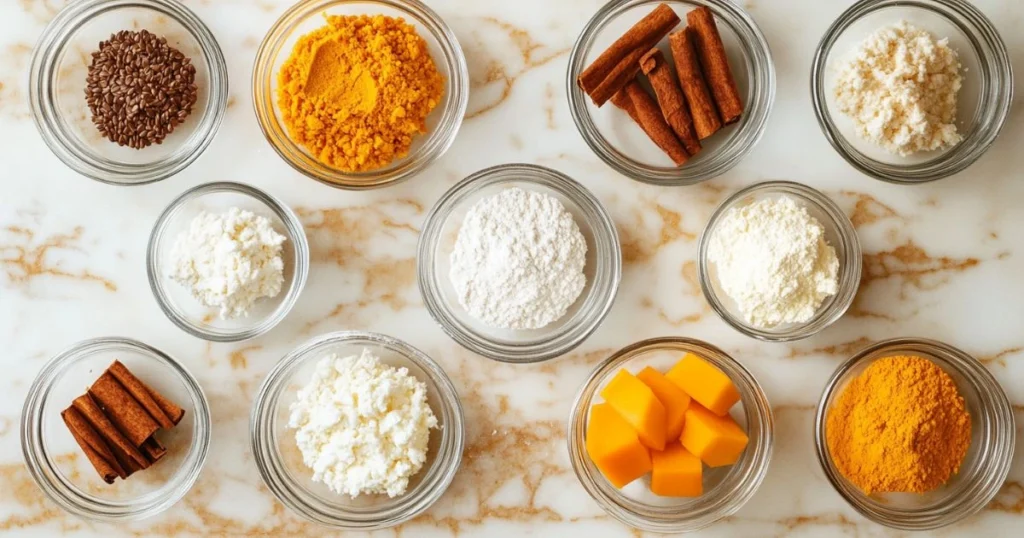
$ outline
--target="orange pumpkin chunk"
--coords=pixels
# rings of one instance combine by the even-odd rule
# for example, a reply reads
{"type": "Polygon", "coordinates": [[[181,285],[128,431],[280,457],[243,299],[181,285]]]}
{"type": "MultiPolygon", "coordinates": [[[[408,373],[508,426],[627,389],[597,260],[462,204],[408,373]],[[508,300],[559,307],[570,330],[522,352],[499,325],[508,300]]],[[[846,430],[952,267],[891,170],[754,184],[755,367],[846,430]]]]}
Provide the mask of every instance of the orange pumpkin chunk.
{"type": "Polygon", "coordinates": [[[729,377],[716,367],[703,359],[691,353],[687,353],[665,376],[698,403],[719,416],[725,416],[729,410],[741,397],[729,377]]]}
{"type": "Polygon", "coordinates": [[[621,488],[651,471],[652,467],[650,452],[640,441],[634,429],[608,404],[597,404],[592,407],[586,433],[586,450],[591,460],[611,484],[617,488],[621,488]]]}
{"type": "Polygon", "coordinates": [[[681,445],[711,467],[730,465],[736,462],[748,443],[748,436],[730,416],[718,416],[698,404],[693,403],[687,411],[685,422],[680,439],[681,445]]]}
{"type": "Polygon", "coordinates": [[[651,492],[657,495],[668,497],[696,497],[702,495],[703,491],[702,482],[702,464],[700,459],[688,451],[678,441],[667,444],[665,451],[652,451],[652,465],[651,492]]]}
{"type": "Polygon", "coordinates": [[[637,374],[637,378],[651,389],[655,396],[664,405],[666,412],[666,439],[671,440],[678,439],[683,427],[686,410],[690,404],[692,398],[658,371],[650,367],[646,367],[637,374]]]}
{"type": "Polygon", "coordinates": [[[663,451],[666,440],[666,413],[665,408],[650,388],[627,370],[621,369],[600,392],[601,397],[635,429],[641,442],[650,449],[663,451]]]}

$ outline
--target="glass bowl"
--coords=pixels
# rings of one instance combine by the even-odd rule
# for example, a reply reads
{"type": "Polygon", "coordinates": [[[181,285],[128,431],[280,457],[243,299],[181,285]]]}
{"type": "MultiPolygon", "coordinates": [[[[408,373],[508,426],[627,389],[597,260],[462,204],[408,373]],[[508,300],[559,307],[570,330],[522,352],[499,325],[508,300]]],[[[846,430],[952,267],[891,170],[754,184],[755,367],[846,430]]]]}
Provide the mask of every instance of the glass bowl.
{"type": "Polygon", "coordinates": [[[441,497],[452,481],[460,465],[465,441],[465,429],[463,411],[457,392],[446,373],[434,360],[415,348],[395,338],[370,332],[344,331],[320,336],[302,345],[283,358],[268,375],[258,391],[253,404],[250,432],[250,440],[257,467],[266,485],[284,505],[308,520],[334,528],[369,531],[395,526],[422,513],[441,497]],[[295,393],[307,383],[320,359],[333,353],[343,356],[358,354],[364,349],[371,349],[385,364],[407,368],[411,374],[428,386],[428,402],[438,421],[438,429],[431,431],[427,460],[420,472],[412,478],[407,493],[394,499],[383,495],[361,496],[355,499],[333,493],[323,484],[313,482],[296,444],[294,431],[288,427],[290,406],[295,400],[295,393]]]}
{"type": "Polygon", "coordinates": [[[47,146],[68,166],[80,174],[105,183],[121,185],[140,185],[162,180],[183,170],[198,158],[212,141],[225,115],[228,95],[227,66],[219,45],[207,26],[190,10],[176,0],[82,0],[69,3],[46,27],[35,48],[31,67],[29,96],[35,123],[47,146]],[[190,116],[161,143],[139,150],[122,147],[106,139],[93,124],[84,94],[89,61],[98,43],[109,38],[111,34],[124,29],[146,29],[162,37],[191,59],[196,69],[197,101],[190,116]]]}
{"type": "Polygon", "coordinates": [[[664,337],[637,342],[616,352],[597,367],[580,390],[573,404],[569,419],[567,437],[570,462],[582,486],[608,514],[625,524],[644,531],[663,533],[691,532],[704,528],[736,512],[753,496],[767,473],[773,445],[773,413],[766,396],[754,377],[737,361],[719,349],[699,340],[679,337],[664,337]],[[649,491],[649,475],[630,484],[620,490],[607,481],[590,459],[586,451],[586,429],[591,405],[600,401],[599,392],[622,367],[635,374],[648,365],[664,373],[686,353],[693,353],[717,367],[731,379],[742,397],[729,413],[748,434],[749,443],[737,463],[728,467],[704,468],[702,496],[693,498],[658,497],[649,491]]]}
{"type": "Polygon", "coordinates": [[[818,405],[815,422],[815,443],[817,456],[827,478],[840,495],[857,511],[874,522],[893,528],[911,531],[931,530],[950,525],[983,509],[997,494],[1007,477],[1012,463],[1015,441],[1014,415],[1008,398],[996,379],[977,360],[960,350],[939,342],[916,338],[900,338],[877,343],[862,350],[841,365],[828,382],[818,405]],[[895,355],[911,355],[929,359],[951,376],[964,400],[971,418],[971,444],[959,472],[946,484],[926,494],[892,493],[866,495],[843,476],[833,464],[826,439],[827,412],[850,381],[865,370],[874,360],[895,355]]]}
{"type": "Polygon", "coordinates": [[[111,337],[83,341],[55,356],[43,367],[30,388],[23,407],[21,423],[21,444],[27,468],[44,494],[63,509],[80,517],[102,521],[138,520],[155,515],[171,507],[187,493],[198,477],[207,456],[211,435],[211,418],[206,399],[197,381],[178,361],[159,350],[132,339],[111,337]],[[167,455],[152,467],[109,485],[103,482],[86,458],[64,423],[60,413],[85,392],[89,384],[104,372],[114,360],[119,360],[144,382],[183,408],[186,414],[173,429],[158,432],[157,437],[167,448],[167,455]]]}
{"type": "Polygon", "coordinates": [[[417,266],[419,288],[428,311],[450,337],[469,350],[494,360],[515,363],[533,363],[557,357],[575,348],[597,329],[613,304],[622,274],[622,254],[616,227],[599,201],[585,187],[561,173],[544,167],[524,164],[508,164],[482,170],[464,179],[445,193],[428,214],[418,245],[417,266]],[[490,328],[470,316],[460,304],[450,278],[450,257],[465,215],[477,201],[511,187],[517,187],[550,195],[558,199],[573,216],[587,243],[586,286],[575,303],[561,319],[537,330],[507,330],[490,328]]]}
{"type": "Polygon", "coordinates": [[[584,140],[601,160],[623,175],[642,182],[664,186],[691,185],[723,174],[734,166],[753,149],[764,133],[775,96],[776,74],[767,40],[751,17],[730,0],[614,0],[604,5],[588,22],[570,53],[566,83],[570,111],[577,128],[584,140]],[[741,119],[702,141],[703,150],[681,167],[674,167],[668,158],[627,115],[608,102],[600,111],[577,84],[577,77],[599,55],[631,26],[662,2],[672,7],[683,21],[677,29],[685,26],[685,13],[700,6],[707,6],[714,14],[740,94],[745,106],[741,119]]]}
{"type": "Polygon", "coordinates": [[[830,26],[817,48],[811,70],[811,93],[816,116],[823,133],[841,157],[864,174],[887,182],[911,184],[937,180],[962,171],[979,159],[993,143],[1004,124],[1011,106],[1014,82],[1006,46],[994,26],[975,6],[963,0],[860,0],[848,9],[830,26]],[[964,140],[950,148],[904,157],[891,154],[856,135],[852,121],[839,111],[833,96],[837,64],[873,31],[904,19],[940,38],[948,37],[950,46],[959,52],[963,82],[957,102],[957,127],[964,140]]]}
{"type": "Polygon", "coordinates": [[[857,233],[851,221],[835,203],[824,194],[810,187],[798,183],[783,181],[761,182],[741,190],[724,201],[712,215],[700,238],[698,257],[698,276],[704,296],[712,308],[724,321],[743,334],[760,340],[776,342],[793,341],[809,337],[821,331],[839,319],[851,306],[860,285],[862,266],[862,254],[857,233]],[[793,199],[824,227],[827,241],[835,250],[839,262],[838,293],[824,300],[811,320],[798,324],[784,324],[768,329],[757,328],[747,323],[735,303],[723,290],[718,280],[716,268],[708,259],[708,251],[710,240],[720,222],[730,209],[768,198],[777,198],[787,196],[793,199]]]}
{"type": "Polygon", "coordinates": [[[470,89],[467,63],[460,45],[454,33],[436,13],[420,0],[302,0],[287,10],[268,32],[257,52],[252,79],[255,112],[262,131],[273,148],[290,166],[305,175],[333,187],[356,190],[387,186],[412,177],[444,154],[454,141],[467,109],[470,89]],[[365,172],[342,171],[319,161],[304,148],[291,140],[277,104],[278,72],[291,53],[294,45],[301,36],[324,25],[323,14],[338,15],[378,14],[402,18],[414,26],[426,42],[439,71],[445,80],[444,94],[441,101],[427,118],[427,133],[416,136],[407,156],[396,160],[384,168],[365,172]]]}
{"type": "Polygon", "coordinates": [[[294,306],[306,282],[309,268],[309,245],[302,225],[297,216],[281,201],[261,190],[245,184],[229,182],[206,183],[189,189],[173,201],[158,218],[150,238],[147,253],[147,272],[151,289],[161,309],[175,325],[195,337],[216,342],[236,342],[251,339],[266,333],[283,320],[294,306]],[[225,320],[221,320],[216,309],[204,306],[193,297],[187,288],[170,279],[170,255],[178,234],[188,229],[191,220],[201,212],[221,212],[236,207],[268,218],[277,232],[285,235],[287,239],[283,246],[284,280],[281,291],[276,297],[258,299],[247,317],[225,320]]]}

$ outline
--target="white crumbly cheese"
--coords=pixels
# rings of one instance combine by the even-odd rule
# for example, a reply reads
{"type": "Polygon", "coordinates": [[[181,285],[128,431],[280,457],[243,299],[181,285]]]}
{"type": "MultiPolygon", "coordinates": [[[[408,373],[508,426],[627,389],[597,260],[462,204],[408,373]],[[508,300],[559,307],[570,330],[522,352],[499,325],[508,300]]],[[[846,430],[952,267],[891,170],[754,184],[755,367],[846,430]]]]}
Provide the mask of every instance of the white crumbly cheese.
{"type": "Polygon", "coordinates": [[[274,297],[280,293],[284,279],[283,244],[286,240],[285,236],[275,231],[269,219],[238,208],[231,208],[227,212],[216,214],[205,212],[199,214],[191,221],[188,228],[177,237],[171,252],[171,278],[189,289],[193,296],[205,306],[219,309],[220,318],[225,319],[247,316],[251,307],[259,298],[274,297]]]}
{"type": "Polygon", "coordinates": [[[858,136],[877,145],[891,153],[906,156],[917,152],[937,150],[960,142],[961,137],[955,124],[957,96],[962,84],[958,55],[945,38],[937,41],[929,32],[916,28],[905,20],[871,34],[858,46],[854,55],[840,67],[835,89],[835,98],[841,112],[852,118],[858,136]]]}
{"type": "Polygon", "coordinates": [[[802,323],[810,320],[825,299],[837,293],[839,262],[834,248],[827,243],[823,226],[791,198],[782,197],[775,199],[763,199],[742,207],[730,209],[716,227],[708,248],[708,259],[716,267],[718,279],[724,291],[736,304],[748,324],[761,329],[772,328],[785,323],[802,323]]]}
{"type": "Polygon", "coordinates": [[[296,441],[304,462],[313,472],[313,480],[323,483],[334,492],[356,497],[362,494],[384,494],[394,497],[404,494],[411,479],[426,463],[430,430],[437,427],[437,420],[427,402],[427,386],[404,369],[384,364],[366,348],[359,356],[327,356],[319,361],[309,383],[297,392],[297,400],[291,405],[289,426],[296,429],[296,441]]]}

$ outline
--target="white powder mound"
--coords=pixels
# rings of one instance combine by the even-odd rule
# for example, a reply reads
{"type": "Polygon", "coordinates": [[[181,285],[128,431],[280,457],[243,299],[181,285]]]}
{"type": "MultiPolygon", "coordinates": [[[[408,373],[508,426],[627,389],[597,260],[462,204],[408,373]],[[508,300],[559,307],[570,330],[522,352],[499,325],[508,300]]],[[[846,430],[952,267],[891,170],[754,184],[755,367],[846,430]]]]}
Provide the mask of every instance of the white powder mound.
{"type": "Polygon", "coordinates": [[[217,308],[222,319],[248,316],[250,309],[259,298],[278,296],[284,281],[283,243],[287,240],[285,236],[276,232],[268,218],[237,208],[232,208],[222,214],[200,213],[190,223],[189,228],[177,237],[170,254],[171,278],[189,289],[193,296],[205,306],[217,308]]]}
{"type": "Polygon", "coordinates": [[[718,279],[724,291],[737,305],[747,323],[761,329],[769,329],[785,323],[801,323],[809,321],[826,298],[837,293],[839,262],[834,248],[827,243],[823,226],[789,196],[776,199],[764,199],[742,207],[730,209],[717,226],[708,246],[708,260],[716,266],[718,279]]]}
{"type": "Polygon", "coordinates": [[[931,34],[904,21],[881,29],[861,42],[852,57],[840,67],[835,89],[835,98],[841,112],[853,120],[858,136],[894,154],[906,156],[919,152],[936,150],[959,143],[962,139],[955,126],[957,97],[962,84],[958,55],[948,44],[948,39],[935,40],[931,34]]]}
{"type": "Polygon", "coordinates": [[[410,374],[406,368],[397,368],[384,364],[370,350],[364,349],[360,356],[328,356],[318,361],[310,382],[297,392],[297,400],[291,405],[289,426],[296,429],[296,442],[305,463],[313,472],[313,480],[324,483],[330,490],[356,498],[362,494],[385,494],[392,498],[406,493],[410,479],[426,463],[430,431],[439,424],[427,402],[427,385],[410,374]]]}
{"type": "Polygon", "coordinates": [[[585,271],[587,244],[573,217],[557,199],[546,194],[517,188],[510,188],[476,203],[466,215],[451,255],[450,278],[461,305],[473,317],[494,328],[522,330],[539,329],[563,317],[582,292],[586,284],[585,271]]]}

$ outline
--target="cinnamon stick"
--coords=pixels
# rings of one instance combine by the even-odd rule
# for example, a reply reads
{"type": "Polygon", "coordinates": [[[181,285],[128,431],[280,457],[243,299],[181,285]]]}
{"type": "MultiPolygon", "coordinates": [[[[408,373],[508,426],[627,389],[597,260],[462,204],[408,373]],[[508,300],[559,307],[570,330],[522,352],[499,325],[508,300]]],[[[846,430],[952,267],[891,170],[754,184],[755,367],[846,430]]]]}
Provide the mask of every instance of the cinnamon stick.
{"type": "Polygon", "coordinates": [[[151,437],[143,443],[141,449],[144,451],[149,462],[154,463],[163,457],[166,453],[166,449],[155,437],[151,437]]]}
{"type": "Polygon", "coordinates": [[[124,458],[132,460],[138,465],[144,468],[149,465],[145,457],[114,425],[107,417],[97,403],[88,393],[75,399],[72,403],[72,407],[78,411],[91,425],[115,452],[121,452],[124,458]]]}
{"type": "Polygon", "coordinates": [[[115,360],[108,370],[120,383],[163,429],[171,429],[179,422],[184,414],[184,410],[171,402],[155,391],[135,376],[119,361],[115,360]]]}
{"type": "Polygon", "coordinates": [[[690,156],[696,155],[701,149],[701,145],[695,131],[692,119],[688,111],[684,97],[676,78],[672,73],[665,60],[663,53],[658,48],[653,48],[640,59],[641,70],[647,77],[653,89],[663,116],[690,156]]]}
{"type": "Polygon", "coordinates": [[[708,138],[720,129],[722,125],[717,110],[703,76],[701,70],[693,44],[694,29],[686,27],[681,30],[670,35],[669,40],[671,50],[680,84],[688,105],[698,139],[702,140],[708,138]]]}
{"type": "Polygon", "coordinates": [[[76,441],[103,480],[111,485],[117,477],[126,478],[127,474],[101,436],[73,406],[61,412],[61,416],[73,437],[76,441]]]}
{"type": "Polygon", "coordinates": [[[694,28],[694,44],[709,86],[711,90],[723,122],[727,125],[733,123],[739,119],[743,111],[743,104],[740,98],[738,89],[729,65],[723,42],[710,9],[703,6],[688,12],[687,19],[689,26],[694,28]]]}
{"type": "Polygon", "coordinates": [[[106,414],[114,424],[128,439],[134,446],[138,447],[155,432],[159,429],[159,425],[139,403],[109,371],[101,375],[93,385],[89,388],[88,393],[99,403],[106,414]]]}
{"type": "Polygon", "coordinates": [[[592,62],[577,78],[577,82],[581,89],[589,95],[596,106],[600,107],[634,78],[640,68],[638,64],[640,57],[669,33],[680,21],[678,16],[667,4],[659,4],[653,11],[641,19],[592,62]]]}
{"type": "Polygon", "coordinates": [[[689,155],[666,122],[655,102],[647,92],[635,80],[625,87],[626,94],[630,99],[641,126],[648,135],[672,160],[677,166],[681,166],[689,159],[689,155]]]}

